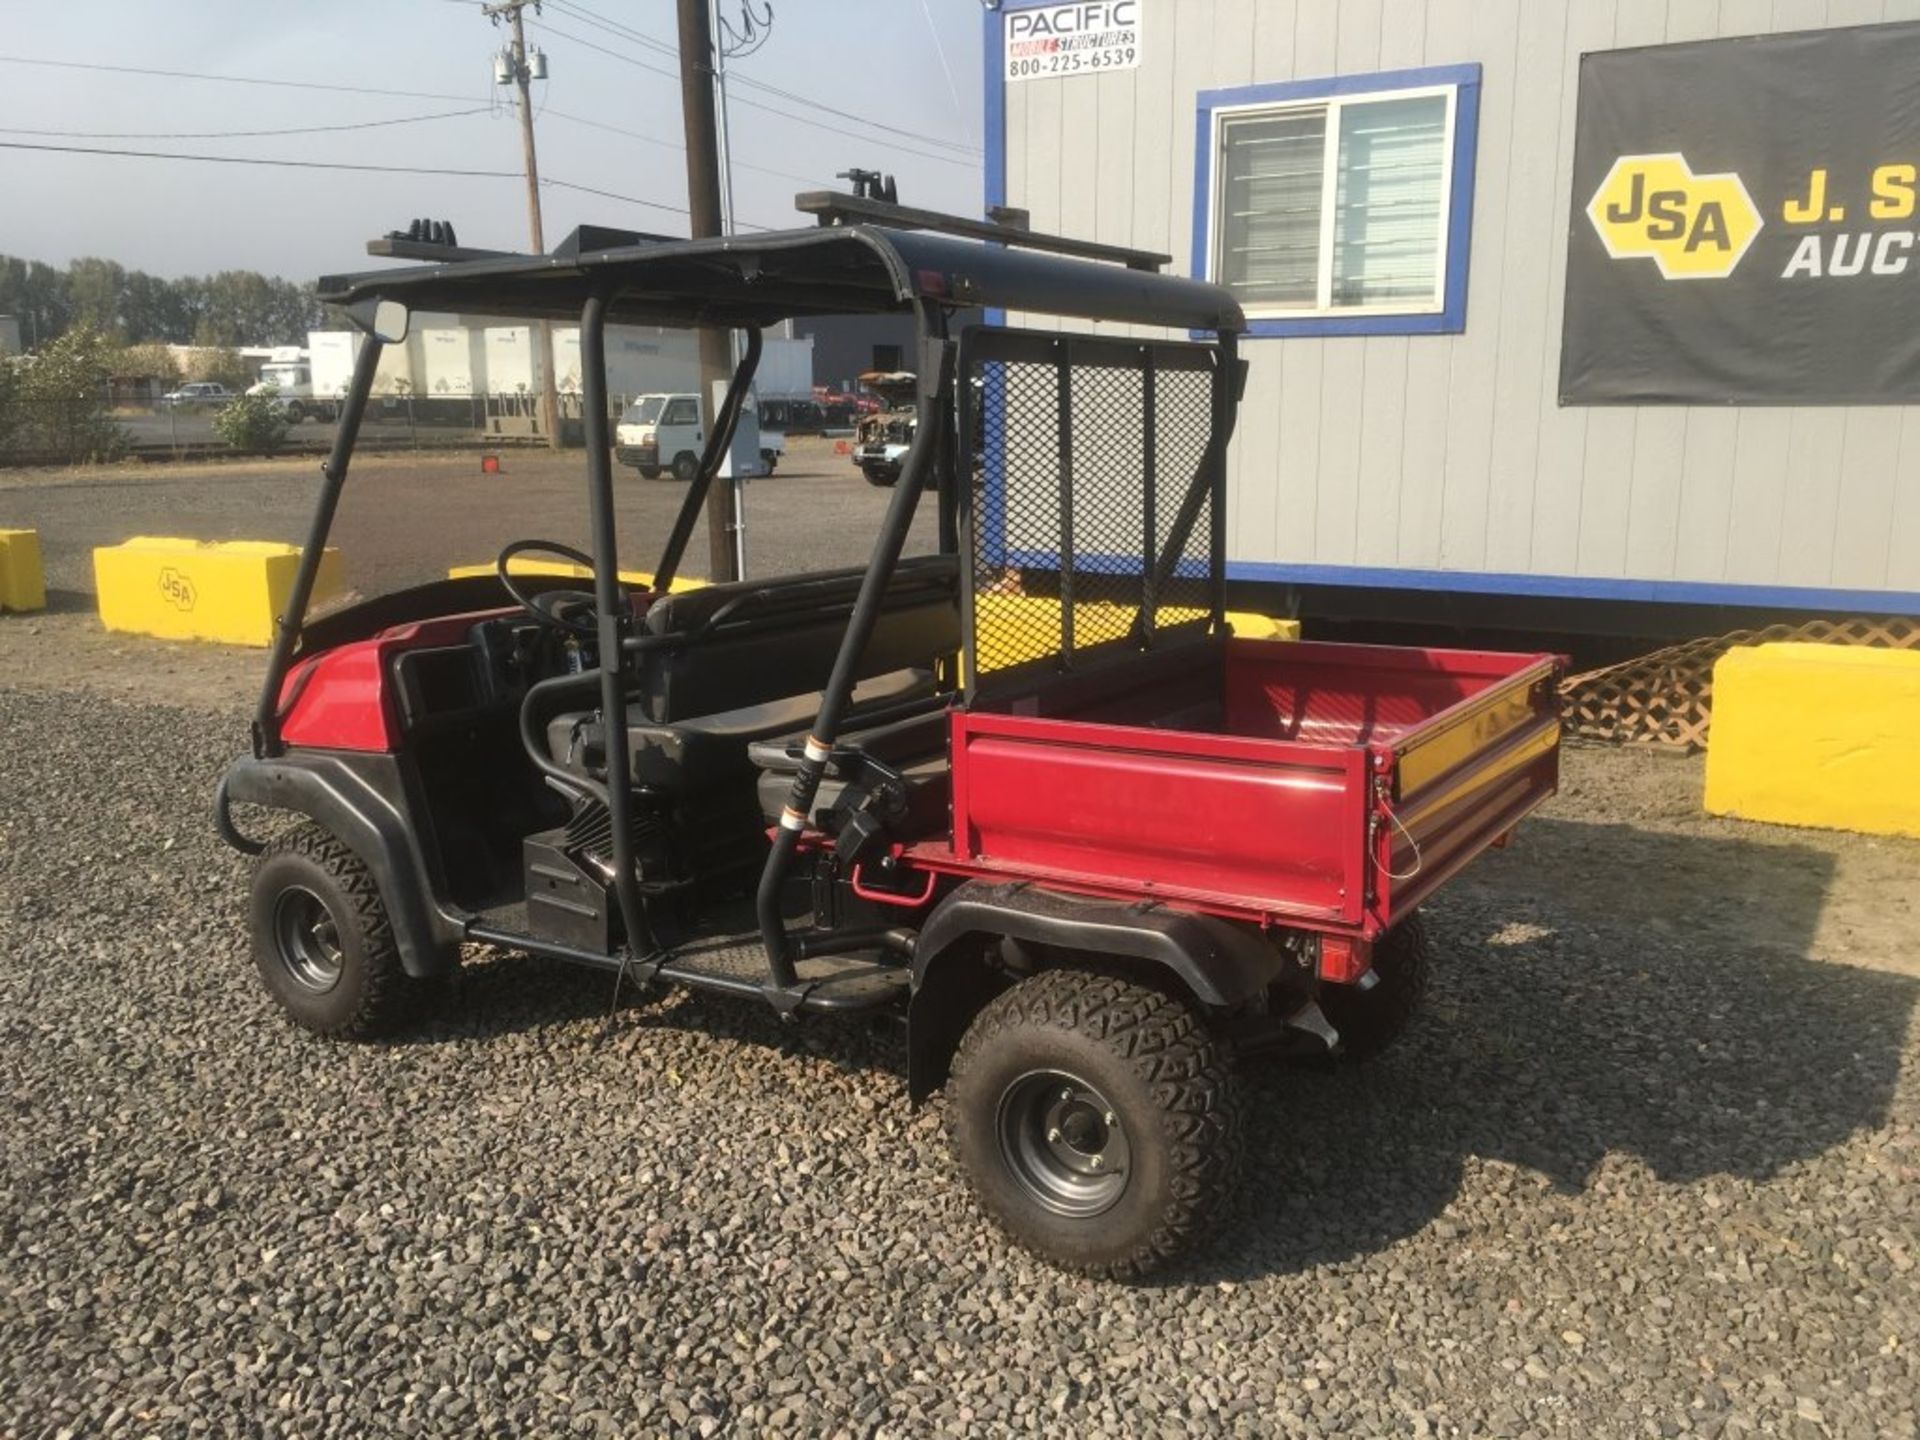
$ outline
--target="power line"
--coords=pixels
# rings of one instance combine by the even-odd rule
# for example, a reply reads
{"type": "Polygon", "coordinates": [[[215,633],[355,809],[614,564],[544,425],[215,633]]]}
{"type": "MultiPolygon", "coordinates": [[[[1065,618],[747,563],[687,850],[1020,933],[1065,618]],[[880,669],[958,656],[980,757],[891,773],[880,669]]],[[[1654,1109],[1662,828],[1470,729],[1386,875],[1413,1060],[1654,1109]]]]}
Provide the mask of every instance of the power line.
{"type": "Polygon", "coordinates": [[[570,3],[566,0],[546,0],[552,8],[593,27],[677,60],[678,52],[675,46],[603,16],[583,6],[570,3]]]}
{"type": "MultiPolygon", "coordinates": [[[[221,156],[180,152],[165,152],[105,147],[75,146],[0,140],[0,149],[88,155],[319,170],[409,174],[473,178],[524,179],[521,171],[468,169],[345,162],[307,161],[260,157],[221,156]]],[[[540,183],[684,216],[688,213],[685,207],[648,200],[546,175],[540,183]]],[[[762,230],[775,228],[743,222],[751,228],[762,230]]]]}
{"type": "Polygon", "coordinates": [[[816,109],[822,112],[885,132],[913,138],[966,155],[978,154],[976,147],[892,125],[829,106],[815,99],[770,85],[747,76],[737,76],[736,82],[747,87],[816,109]]]}
{"type": "Polygon", "coordinates": [[[638,69],[678,81],[678,76],[676,72],[646,62],[624,53],[610,49],[596,42],[568,31],[561,30],[543,17],[540,21],[532,22],[536,28],[573,42],[601,54],[634,66],[638,69]]]}
{"type": "MultiPolygon", "coordinates": [[[[735,103],[818,129],[848,136],[920,158],[964,166],[978,166],[980,160],[959,154],[948,154],[925,150],[893,140],[858,134],[845,127],[744,98],[735,97],[735,103]]],[[[629,55],[608,48],[571,32],[559,29],[547,20],[533,22],[537,28],[648,72],[678,79],[677,75],[629,55]]],[[[796,95],[799,103],[811,105],[817,103],[796,95]]],[[[941,145],[953,142],[935,141],[941,145]]]]}
{"type": "Polygon", "coordinates": [[[492,113],[492,106],[350,123],[274,129],[197,132],[99,132],[0,126],[0,134],[22,135],[48,138],[177,140],[184,139],[228,139],[285,136],[352,131],[492,113]]]}
{"type": "MultiPolygon", "coordinates": [[[[733,83],[755,89],[869,127],[970,155],[978,155],[978,146],[894,125],[875,118],[839,109],[807,96],[785,90],[749,76],[732,75],[733,83]]],[[[607,32],[670,56],[677,54],[672,46],[599,14],[574,0],[546,0],[553,8],[607,32]]],[[[943,48],[939,57],[946,70],[946,57],[943,48]]],[[[952,78],[949,70],[947,78],[951,90],[952,78]]],[[[936,32],[935,44],[940,45],[936,32]]]]}
{"type": "MultiPolygon", "coordinates": [[[[548,108],[541,113],[546,116],[619,135],[679,153],[685,152],[683,145],[629,129],[548,108]]],[[[744,161],[734,160],[734,165],[738,168],[751,170],[804,184],[831,187],[831,182],[815,176],[810,176],[744,161]]]]}
{"type": "Polygon", "coordinates": [[[0,140],[0,149],[189,161],[288,168],[495,178],[522,178],[517,171],[487,170],[343,162],[311,161],[262,157],[223,156],[177,152],[163,152],[120,148],[60,145],[30,142],[0,140]]]}
{"type": "Polygon", "coordinates": [[[393,90],[385,88],[159,69],[101,63],[40,59],[16,55],[0,55],[0,63],[15,63],[35,66],[272,87],[471,103],[476,97],[471,94],[461,95],[393,90]]]}

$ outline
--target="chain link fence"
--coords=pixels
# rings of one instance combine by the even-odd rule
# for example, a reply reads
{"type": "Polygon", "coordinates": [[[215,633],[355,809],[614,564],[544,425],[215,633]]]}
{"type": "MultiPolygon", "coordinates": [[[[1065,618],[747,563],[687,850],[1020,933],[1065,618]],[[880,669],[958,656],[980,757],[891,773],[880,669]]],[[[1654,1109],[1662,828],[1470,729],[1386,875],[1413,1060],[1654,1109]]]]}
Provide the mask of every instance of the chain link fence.
{"type": "MultiPolygon", "coordinates": [[[[0,466],[99,464],[124,459],[181,460],[266,452],[267,446],[238,450],[220,435],[216,420],[227,400],[113,405],[104,398],[32,399],[0,393],[0,466]]],[[[378,395],[372,397],[362,422],[358,445],[370,450],[458,448],[547,443],[538,394],[510,393],[448,396],[378,395]]],[[[325,452],[336,438],[340,402],[287,396],[274,401],[286,425],[274,452],[295,454],[325,452]]],[[[564,444],[579,445],[583,438],[581,395],[560,395],[560,432],[564,444]]],[[[631,397],[609,396],[609,423],[616,423],[631,397]]]]}

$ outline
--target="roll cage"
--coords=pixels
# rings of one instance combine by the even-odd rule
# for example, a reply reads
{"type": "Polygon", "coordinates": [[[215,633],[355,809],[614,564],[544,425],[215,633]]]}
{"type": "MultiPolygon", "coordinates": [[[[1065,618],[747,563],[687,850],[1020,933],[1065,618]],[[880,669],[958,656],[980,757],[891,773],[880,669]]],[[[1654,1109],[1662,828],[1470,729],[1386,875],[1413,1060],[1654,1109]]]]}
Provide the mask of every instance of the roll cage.
{"type": "MultiPolygon", "coordinates": [[[[1059,580],[1058,634],[1032,638],[1060,669],[1091,649],[1151,647],[1161,608],[1184,587],[1177,624],[1217,632],[1223,604],[1225,454],[1243,375],[1236,348],[1244,317],[1230,293],[1209,283],[1157,273],[1168,257],[1034,234],[1027,230],[836,197],[800,196],[819,228],[691,241],[663,240],[586,226],[545,256],[496,255],[322,279],[319,297],[343,307],[366,336],[352,374],[314,517],[275,639],[252,730],[256,758],[282,756],[281,699],[291,664],[311,647],[304,619],[384,346],[405,334],[382,317],[393,309],[579,322],[598,669],[546,683],[596,687],[608,734],[625,731],[629,682],[653,638],[636,632],[631,607],[620,604],[605,339],[610,322],[742,331],[741,357],[654,572],[662,592],[677,572],[754,378],[766,326],[789,318],[852,313],[910,313],[917,329],[916,435],[879,529],[758,885],[755,910],[768,964],[767,996],[784,1010],[801,1003],[794,962],[858,940],[845,932],[787,929],[778,903],[930,470],[936,478],[939,548],[962,564],[963,672],[970,697],[987,671],[1019,673],[1022,664],[1000,665],[978,597],[994,583],[993,567],[1019,560],[1006,549],[1008,517],[972,478],[1018,462],[1015,449],[1037,443],[996,426],[992,411],[1019,374],[1056,377],[1048,412],[1056,437],[1058,511],[1027,521],[1050,529],[1059,580]],[[1125,632],[1087,634],[1075,587],[1086,582],[1075,562],[1098,490],[1075,480],[1076,402],[1089,393],[1075,377],[1088,368],[1119,375],[1145,407],[1147,440],[1138,457],[1147,507],[1132,554],[1094,572],[1101,593],[1126,592],[1137,616],[1125,632]],[[983,328],[952,336],[952,311],[976,307],[1212,337],[1203,344],[983,328]],[[1155,427],[1168,368],[1199,377],[1204,435],[1174,473],[1162,473],[1155,427]]],[[[558,784],[603,803],[612,821],[612,885],[631,956],[648,927],[633,851],[634,790],[625,745],[607,745],[604,779],[552,767],[531,737],[527,754],[558,784]]],[[[471,927],[473,938],[525,942],[471,927]]]]}

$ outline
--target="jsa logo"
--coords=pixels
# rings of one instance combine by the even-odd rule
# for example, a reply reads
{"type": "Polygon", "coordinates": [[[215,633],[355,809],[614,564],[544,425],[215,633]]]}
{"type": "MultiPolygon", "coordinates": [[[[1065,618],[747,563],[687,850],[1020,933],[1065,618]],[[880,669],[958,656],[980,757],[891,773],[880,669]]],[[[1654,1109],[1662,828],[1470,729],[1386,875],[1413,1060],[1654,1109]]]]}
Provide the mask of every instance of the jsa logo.
{"type": "Polygon", "coordinates": [[[1762,218],[1739,175],[1732,173],[1695,175],[1681,153],[1620,157],[1587,206],[1587,214],[1612,259],[1651,258],[1666,279],[1725,278],[1733,273],[1762,227],[1762,218]]]}
{"type": "Polygon", "coordinates": [[[197,593],[191,578],[170,565],[162,569],[158,577],[158,587],[161,595],[169,603],[181,611],[192,611],[196,605],[197,593]]]}

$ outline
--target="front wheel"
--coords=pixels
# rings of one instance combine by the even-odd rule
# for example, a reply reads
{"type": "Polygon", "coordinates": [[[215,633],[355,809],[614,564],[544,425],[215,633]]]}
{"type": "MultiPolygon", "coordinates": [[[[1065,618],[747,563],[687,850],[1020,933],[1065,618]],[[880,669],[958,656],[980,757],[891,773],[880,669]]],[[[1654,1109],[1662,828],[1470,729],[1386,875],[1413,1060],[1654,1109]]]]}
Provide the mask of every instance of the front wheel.
{"type": "Polygon", "coordinates": [[[256,967],[269,991],[299,1026],[329,1038],[366,1039],[390,1033],[418,1015],[432,983],[406,974],[373,875],[352,850],[328,832],[308,822],[268,846],[255,869],[251,901],[252,945],[256,967]]]}
{"type": "Polygon", "coordinates": [[[636,468],[642,478],[648,480],[658,480],[663,473],[661,468],[657,465],[641,465],[636,468]]]}
{"type": "Polygon", "coordinates": [[[286,413],[290,424],[299,424],[306,419],[307,412],[301,404],[295,402],[288,405],[286,413]]]}
{"type": "Polygon", "coordinates": [[[1142,1276],[1175,1255],[1197,1235],[1230,1181],[1237,1139],[1232,1077],[1223,1051],[1194,1010],[1169,994],[1111,975],[1065,969],[1042,972],[996,997],[976,1016],[956,1055],[949,1092],[951,1142],[984,1207],[1016,1241],[1056,1265],[1111,1279],[1142,1276]]]}

